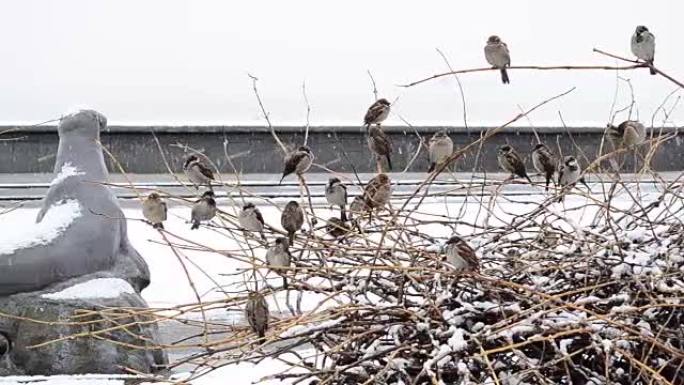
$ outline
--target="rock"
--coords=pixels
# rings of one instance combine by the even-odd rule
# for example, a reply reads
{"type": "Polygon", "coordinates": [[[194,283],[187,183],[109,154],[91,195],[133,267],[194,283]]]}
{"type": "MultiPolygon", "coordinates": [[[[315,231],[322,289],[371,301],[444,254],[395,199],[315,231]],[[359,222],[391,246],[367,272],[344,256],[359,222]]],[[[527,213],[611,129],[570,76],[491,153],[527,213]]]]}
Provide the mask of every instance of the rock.
{"type": "Polygon", "coordinates": [[[146,303],[128,282],[109,273],[98,273],[66,281],[37,292],[15,294],[0,299],[0,310],[15,317],[0,317],[0,329],[2,333],[0,340],[0,354],[3,339],[8,341],[9,349],[0,356],[0,375],[19,374],[41,375],[94,373],[125,374],[127,368],[146,373],[150,373],[163,368],[167,361],[165,352],[154,348],[153,342],[159,338],[156,324],[142,325],[132,325],[136,322],[149,321],[148,317],[138,315],[121,317],[121,312],[110,314],[110,318],[116,318],[116,322],[108,320],[96,314],[83,316],[84,312],[102,310],[106,307],[147,308],[146,303]],[[94,338],[89,334],[126,324],[128,327],[97,334],[98,338],[94,338]],[[31,346],[85,333],[79,337],[66,339],[36,348],[31,346]],[[133,349],[122,344],[139,346],[141,349],[133,349]]]}

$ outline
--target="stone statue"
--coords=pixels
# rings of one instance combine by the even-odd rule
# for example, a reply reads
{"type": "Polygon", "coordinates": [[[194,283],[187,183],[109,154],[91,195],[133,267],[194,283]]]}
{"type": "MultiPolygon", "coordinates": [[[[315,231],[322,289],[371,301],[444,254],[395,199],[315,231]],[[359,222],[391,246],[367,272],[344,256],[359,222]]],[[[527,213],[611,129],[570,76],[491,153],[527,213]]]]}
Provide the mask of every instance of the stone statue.
{"type": "MultiPolygon", "coordinates": [[[[106,127],[106,118],[96,111],[83,110],[62,118],[58,128],[60,140],[55,166],[55,176],[36,219],[34,234],[23,239],[0,239],[0,341],[0,375],[25,374],[125,373],[125,367],[147,373],[157,370],[167,362],[164,351],[153,349],[151,342],[157,338],[156,326],[133,325],[102,335],[105,340],[86,337],[64,340],[36,348],[32,346],[67,336],[114,326],[111,322],[89,316],[85,325],[69,322],[77,310],[107,307],[148,307],[139,293],[149,284],[150,277],[147,265],[128,240],[126,221],[115,197],[105,184],[108,174],[99,140],[100,131],[106,127]],[[136,350],[105,339],[123,342],[140,347],[136,350]],[[43,322],[57,322],[48,325],[43,322]]],[[[144,320],[139,316],[131,316],[117,321],[123,324],[144,320]]]]}

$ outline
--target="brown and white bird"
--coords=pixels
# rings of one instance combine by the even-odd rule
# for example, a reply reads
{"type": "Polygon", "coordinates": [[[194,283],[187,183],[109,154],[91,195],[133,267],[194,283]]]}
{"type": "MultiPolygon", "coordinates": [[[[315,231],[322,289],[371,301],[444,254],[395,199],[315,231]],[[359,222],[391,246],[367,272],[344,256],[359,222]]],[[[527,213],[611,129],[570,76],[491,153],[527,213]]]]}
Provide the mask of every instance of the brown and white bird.
{"type": "Polygon", "coordinates": [[[241,227],[246,230],[252,232],[259,232],[261,236],[264,240],[265,238],[263,234],[264,222],[263,217],[259,209],[255,207],[254,203],[246,203],[241,211],[238,216],[238,221],[241,227]]]}
{"type": "Polygon", "coordinates": [[[335,217],[332,217],[328,219],[326,226],[326,231],[331,235],[336,238],[338,238],[348,233],[350,230],[345,222],[339,218],[335,217]]]}
{"type": "Polygon", "coordinates": [[[281,184],[284,178],[290,174],[295,173],[300,176],[304,173],[309,170],[314,160],[314,156],[311,150],[308,146],[300,146],[297,150],[291,153],[286,156],[284,170],[279,184],[281,184]]]}
{"type": "Polygon", "coordinates": [[[467,242],[458,236],[453,236],[445,243],[445,251],[447,262],[451,264],[456,270],[460,271],[475,272],[479,271],[479,261],[475,252],[467,243],[467,242]]]}
{"type": "Polygon", "coordinates": [[[557,168],[557,161],[554,155],[546,145],[542,143],[538,143],[534,148],[532,154],[533,166],[538,172],[545,176],[546,186],[546,191],[548,191],[550,182],[552,180],[557,168]]]}
{"type": "Polygon", "coordinates": [[[364,125],[369,126],[373,124],[379,125],[381,123],[389,116],[390,108],[390,104],[388,100],[384,98],[380,98],[375,102],[368,108],[367,112],[364,117],[364,125]]]}
{"type": "Polygon", "coordinates": [[[209,189],[212,189],[211,182],[215,179],[213,171],[203,163],[197,155],[193,154],[186,158],[183,168],[185,174],[196,189],[203,185],[207,185],[209,189]]]}
{"type": "MultiPolygon", "coordinates": [[[[565,156],[559,168],[558,182],[559,186],[565,190],[567,190],[575,186],[577,182],[582,182],[591,192],[591,190],[582,176],[581,178],[582,171],[577,160],[574,156],[565,156]]],[[[558,201],[562,201],[564,197],[564,193],[562,192],[558,201]]]]}
{"type": "Polygon", "coordinates": [[[635,31],[631,38],[631,51],[637,58],[644,61],[649,67],[651,75],[656,75],[657,73],[653,66],[655,51],[655,36],[649,31],[647,27],[641,25],[636,27],[635,31]]]}
{"type": "Polygon", "coordinates": [[[289,201],[286,205],[281,215],[281,224],[283,228],[287,231],[288,235],[289,243],[293,245],[294,241],[295,233],[302,228],[304,221],[304,213],[298,202],[294,201],[289,201]]]}
{"type": "Polygon", "coordinates": [[[509,145],[504,145],[498,148],[497,155],[497,159],[500,167],[504,170],[516,176],[522,177],[526,179],[531,183],[531,180],[527,174],[525,165],[521,157],[513,147],[509,145]]]}
{"type": "Polygon", "coordinates": [[[436,166],[446,160],[453,152],[453,142],[447,134],[446,130],[443,129],[435,133],[430,140],[428,149],[430,164],[427,172],[433,172],[436,166]]]}
{"type": "Polygon", "coordinates": [[[276,272],[283,277],[283,287],[287,290],[288,285],[285,273],[282,269],[285,268],[289,268],[292,258],[289,249],[289,243],[288,238],[282,237],[278,237],[273,245],[269,247],[266,253],[266,261],[268,266],[276,268],[276,272]]]}
{"type": "Polygon", "coordinates": [[[245,308],[245,316],[252,330],[261,338],[265,337],[266,332],[269,324],[269,308],[264,296],[256,292],[248,294],[248,297],[245,308]]]}
{"type": "Polygon", "coordinates": [[[327,201],[329,205],[334,206],[338,206],[341,212],[340,214],[340,218],[343,222],[347,220],[346,214],[347,194],[347,190],[345,185],[341,182],[339,178],[334,177],[330,178],[328,184],[325,189],[325,196],[327,201]]]}
{"type": "Polygon", "coordinates": [[[506,84],[510,83],[506,68],[506,67],[510,67],[510,63],[511,63],[509,50],[506,44],[496,35],[493,35],[488,38],[484,51],[487,62],[495,68],[500,69],[502,82],[506,84]]]}
{"type": "Polygon", "coordinates": [[[201,222],[210,220],[216,215],[217,209],[215,200],[215,196],[213,191],[206,191],[199,200],[196,201],[193,206],[191,212],[192,225],[191,228],[193,230],[199,228],[201,222]]]}
{"type": "Polygon", "coordinates": [[[376,159],[379,163],[383,157],[387,160],[388,167],[391,172],[392,168],[391,158],[392,148],[392,142],[390,137],[378,126],[368,126],[368,135],[367,139],[368,143],[368,147],[375,156],[376,159]]]}
{"type": "Polygon", "coordinates": [[[152,224],[153,228],[160,229],[164,229],[163,223],[167,218],[167,206],[158,193],[152,191],[148,196],[143,202],[142,206],[143,216],[152,224]]]}
{"type": "Polygon", "coordinates": [[[364,202],[369,209],[379,209],[384,207],[389,201],[391,197],[391,182],[389,177],[385,173],[380,173],[370,180],[364,189],[363,194],[364,202]]]}
{"type": "Polygon", "coordinates": [[[629,148],[641,144],[646,138],[646,130],[643,124],[637,121],[626,120],[617,126],[608,123],[607,130],[607,134],[609,139],[615,147],[622,147],[629,148]]]}

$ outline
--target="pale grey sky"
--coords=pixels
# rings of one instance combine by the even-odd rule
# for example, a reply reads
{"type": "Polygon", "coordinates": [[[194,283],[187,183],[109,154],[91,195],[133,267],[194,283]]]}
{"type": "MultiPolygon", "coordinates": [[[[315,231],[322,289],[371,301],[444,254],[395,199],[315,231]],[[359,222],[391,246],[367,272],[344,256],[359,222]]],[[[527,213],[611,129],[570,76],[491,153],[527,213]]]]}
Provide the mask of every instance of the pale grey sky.
{"type": "MultiPolygon", "coordinates": [[[[346,1],[342,2],[258,0],[251,1],[111,0],[3,0],[0,4],[0,122],[38,122],[52,118],[81,104],[100,110],[114,123],[172,123],[259,124],[263,123],[247,73],[260,77],[260,91],[275,124],[302,124],[306,118],[301,86],[305,80],[312,109],[311,124],[359,124],[373,97],[366,69],[373,72],[381,95],[391,100],[400,97],[394,109],[413,124],[440,124],[459,125],[463,123],[460,98],[453,77],[406,89],[394,86],[447,70],[434,48],[440,47],[448,56],[453,67],[460,69],[484,66],[483,48],[489,34],[499,34],[509,45],[513,64],[614,64],[613,60],[592,53],[593,46],[630,57],[629,40],[636,25],[645,24],[656,36],[656,66],[684,81],[683,1],[507,1],[346,1]]],[[[576,86],[577,91],[530,117],[534,125],[559,124],[558,109],[570,125],[606,124],[615,89],[616,73],[611,71],[573,72],[510,71],[511,85],[503,86],[496,72],[462,75],[470,125],[501,123],[518,113],[518,105],[528,107],[547,97],[576,86]]],[[[632,81],[641,119],[647,121],[668,93],[677,88],[665,79],[649,75],[646,69],[621,73],[632,81]]],[[[623,83],[617,104],[628,102],[629,92],[623,83]]],[[[672,120],[678,125],[684,120],[683,108],[676,108],[672,120]]],[[[397,116],[391,116],[387,124],[402,124],[397,116]]]]}

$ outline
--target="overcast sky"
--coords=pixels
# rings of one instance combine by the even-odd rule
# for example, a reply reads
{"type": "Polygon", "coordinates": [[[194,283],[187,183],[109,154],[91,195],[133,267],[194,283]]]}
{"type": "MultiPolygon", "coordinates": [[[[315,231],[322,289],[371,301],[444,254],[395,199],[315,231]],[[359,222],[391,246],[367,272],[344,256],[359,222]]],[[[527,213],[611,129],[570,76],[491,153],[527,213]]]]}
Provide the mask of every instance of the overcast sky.
{"type": "MultiPolygon", "coordinates": [[[[592,53],[593,46],[630,57],[629,40],[636,25],[645,24],[656,36],[656,66],[684,81],[684,0],[661,1],[420,1],[269,1],[91,0],[2,0],[0,10],[0,122],[41,122],[81,105],[97,109],[115,123],[258,124],[263,123],[247,73],[260,77],[259,88],[274,124],[303,124],[306,110],[301,88],[304,80],[311,106],[311,124],[359,124],[373,97],[367,69],[374,74],[381,96],[398,100],[393,109],[412,124],[463,125],[462,106],[455,81],[452,76],[404,90],[396,86],[448,69],[435,49],[442,48],[455,69],[476,68],[484,65],[483,45],[490,34],[498,34],[510,47],[513,65],[615,64],[614,60],[592,53]]],[[[532,125],[559,124],[559,109],[569,125],[606,124],[616,86],[615,71],[536,72],[516,70],[510,72],[511,85],[503,86],[497,72],[462,74],[470,125],[503,123],[523,108],[575,86],[574,93],[532,115],[532,125]]],[[[676,85],[642,70],[619,73],[632,81],[641,119],[650,122],[652,114],[676,85]]],[[[619,107],[629,101],[629,91],[623,82],[618,98],[619,107]]],[[[680,125],[684,117],[683,108],[676,108],[671,120],[680,125]]],[[[402,124],[397,115],[389,118],[388,124],[402,124]]]]}

